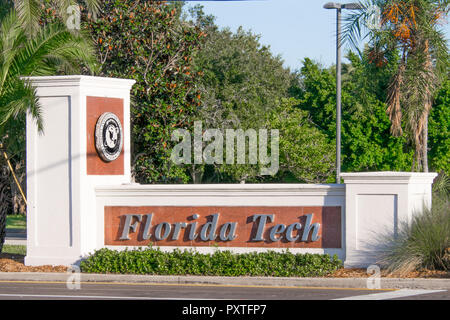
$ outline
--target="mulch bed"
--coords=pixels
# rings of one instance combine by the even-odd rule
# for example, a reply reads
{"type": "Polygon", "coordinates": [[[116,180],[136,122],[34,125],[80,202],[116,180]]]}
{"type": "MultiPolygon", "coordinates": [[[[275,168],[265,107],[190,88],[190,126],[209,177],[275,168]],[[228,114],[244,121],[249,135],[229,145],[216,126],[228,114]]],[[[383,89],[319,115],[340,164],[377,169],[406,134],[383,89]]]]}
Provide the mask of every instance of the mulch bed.
{"type": "MultiPolygon", "coordinates": [[[[450,279],[450,271],[426,270],[416,271],[405,274],[389,274],[386,270],[381,270],[381,277],[384,278],[446,278],[450,279]]],[[[366,269],[339,269],[326,277],[341,278],[367,278],[373,275],[367,273],[366,269]]]]}
{"type": "MultiPolygon", "coordinates": [[[[0,272],[57,272],[62,273],[67,272],[67,267],[63,266],[46,266],[32,267],[24,265],[24,255],[15,255],[4,253],[0,254],[0,272]]],[[[405,275],[389,274],[385,271],[381,270],[381,277],[400,278],[450,278],[450,271],[442,271],[426,270],[411,272],[405,275]]],[[[327,276],[331,278],[366,278],[370,276],[365,269],[340,269],[327,276]]]]}
{"type": "Polygon", "coordinates": [[[63,266],[45,266],[33,267],[24,265],[24,257],[26,256],[20,255],[14,255],[6,253],[2,253],[0,256],[0,272],[56,272],[63,273],[67,271],[67,267],[63,266]]]}

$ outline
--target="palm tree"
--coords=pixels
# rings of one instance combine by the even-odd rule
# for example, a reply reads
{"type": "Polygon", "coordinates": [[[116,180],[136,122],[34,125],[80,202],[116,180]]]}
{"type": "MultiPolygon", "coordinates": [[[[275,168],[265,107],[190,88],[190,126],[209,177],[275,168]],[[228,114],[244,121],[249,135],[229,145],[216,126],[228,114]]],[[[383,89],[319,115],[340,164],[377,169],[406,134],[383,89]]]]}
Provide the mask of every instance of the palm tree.
{"type": "Polygon", "coordinates": [[[433,97],[442,80],[448,77],[448,69],[449,55],[446,40],[440,26],[449,12],[449,0],[371,0],[361,4],[364,9],[347,17],[347,21],[342,38],[354,44],[368,36],[372,62],[380,66],[386,58],[388,52],[398,52],[398,68],[392,78],[387,94],[387,112],[391,121],[391,133],[397,136],[402,135],[404,127],[415,147],[413,170],[428,172],[427,150],[428,124],[428,116],[431,109],[433,97]],[[380,16],[379,26],[370,28],[367,23],[370,19],[369,14],[374,7],[379,8],[380,16]]]}
{"type": "MultiPolygon", "coordinates": [[[[41,0],[0,0],[1,5],[13,4],[22,26],[28,35],[34,35],[39,29],[39,22],[43,12],[46,7],[45,4],[52,8],[56,9],[57,15],[65,22],[69,17],[71,13],[68,9],[70,6],[79,4],[74,0],[47,0],[49,1],[41,0]]],[[[89,13],[95,16],[99,12],[100,0],[83,0],[84,3],[89,13]]]]}
{"type": "MultiPolygon", "coordinates": [[[[78,72],[82,62],[92,70],[96,65],[93,47],[81,33],[77,34],[71,32],[61,23],[48,24],[38,29],[33,37],[29,38],[22,26],[21,21],[15,11],[11,10],[9,14],[3,17],[0,23],[0,137],[3,143],[5,136],[24,131],[24,116],[28,111],[37,122],[39,129],[43,129],[39,103],[34,90],[29,82],[23,79],[23,76],[37,76],[52,75],[63,72],[68,73],[78,72]]],[[[0,204],[0,253],[4,242],[4,220],[6,213],[0,204]]],[[[9,138],[13,141],[22,138],[18,136],[9,138]]],[[[5,203],[4,198],[1,203],[5,203]]]]}

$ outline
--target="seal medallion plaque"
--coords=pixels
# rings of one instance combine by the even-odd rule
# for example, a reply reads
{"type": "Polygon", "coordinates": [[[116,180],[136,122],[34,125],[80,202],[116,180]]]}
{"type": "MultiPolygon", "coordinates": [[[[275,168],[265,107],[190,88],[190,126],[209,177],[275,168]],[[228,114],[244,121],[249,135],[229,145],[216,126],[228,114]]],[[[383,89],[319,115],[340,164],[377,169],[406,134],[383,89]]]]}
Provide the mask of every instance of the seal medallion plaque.
{"type": "Polygon", "coordinates": [[[119,156],[122,150],[123,146],[123,133],[121,124],[119,118],[115,114],[110,112],[106,112],[101,115],[97,121],[96,125],[95,134],[95,141],[96,149],[99,155],[104,161],[109,162],[116,160],[119,156]]]}

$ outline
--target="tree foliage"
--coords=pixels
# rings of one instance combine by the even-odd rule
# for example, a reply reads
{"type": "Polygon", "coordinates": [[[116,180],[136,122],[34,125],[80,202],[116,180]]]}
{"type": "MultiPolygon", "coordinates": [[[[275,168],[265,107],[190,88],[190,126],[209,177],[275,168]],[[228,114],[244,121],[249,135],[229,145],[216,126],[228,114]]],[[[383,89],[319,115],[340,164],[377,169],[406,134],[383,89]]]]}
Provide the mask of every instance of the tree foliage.
{"type": "Polygon", "coordinates": [[[39,30],[41,23],[41,18],[49,8],[52,8],[59,19],[63,22],[67,22],[70,16],[74,14],[73,10],[71,10],[70,6],[81,4],[88,10],[90,14],[96,16],[100,8],[100,0],[85,0],[81,1],[71,0],[0,0],[0,6],[9,8],[14,7],[16,13],[22,28],[29,38],[30,37],[34,36],[39,30]]]}
{"type": "Polygon", "coordinates": [[[295,178],[297,182],[308,183],[318,183],[331,182],[332,176],[334,171],[335,155],[333,145],[329,140],[326,134],[317,129],[310,119],[309,112],[293,107],[299,102],[291,97],[290,99],[283,99],[280,105],[275,109],[271,113],[268,120],[268,125],[272,130],[277,128],[280,132],[280,172],[277,179],[286,181],[291,174],[295,178]]]}
{"type": "MultiPolygon", "coordinates": [[[[384,80],[385,72],[375,74],[370,71],[371,67],[364,58],[360,59],[355,54],[349,54],[350,63],[343,66],[342,113],[342,165],[343,171],[351,172],[389,170],[410,170],[411,154],[405,147],[406,140],[402,137],[391,137],[389,130],[390,124],[389,119],[385,112],[385,105],[378,96],[386,82],[384,80]]],[[[336,131],[335,72],[334,68],[324,68],[309,59],[305,59],[303,67],[298,74],[299,80],[299,86],[295,91],[299,101],[298,107],[309,112],[312,122],[328,138],[328,142],[334,146],[336,131]]]]}
{"type": "MultiPolygon", "coordinates": [[[[289,97],[289,88],[294,78],[289,69],[283,67],[283,62],[281,58],[272,54],[269,47],[262,45],[259,40],[259,36],[240,28],[235,32],[225,29],[219,30],[199,9],[197,13],[197,24],[203,25],[208,35],[207,40],[194,57],[194,65],[197,71],[203,75],[200,82],[200,87],[203,93],[202,106],[197,118],[202,121],[207,128],[216,128],[221,130],[230,129],[254,130],[269,129],[267,119],[272,112],[279,107],[281,99],[289,97]]],[[[190,169],[194,182],[203,181],[228,182],[247,182],[266,181],[261,175],[261,165],[243,164],[224,164],[217,166],[194,165],[190,169]]]]}
{"type": "Polygon", "coordinates": [[[187,182],[189,178],[184,168],[171,165],[170,159],[171,143],[171,134],[174,129],[188,127],[192,122],[192,116],[199,108],[201,96],[196,84],[199,74],[192,71],[192,56],[206,36],[199,28],[180,19],[181,7],[180,3],[167,3],[163,2],[106,0],[97,19],[88,19],[88,28],[96,44],[97,54],[101,64],[100,76],[126,78],[137,80],[130,93],[134,99],[132,106],[133,164],[136,181],[143,183],[168,182],[187,182]]]}
{"type": "Polygon", "coordinates": [[[397,70],[391,78],[390,85],[387,90],[387,110],[391,123],[391,133],[396,136],[402,135],[405,129],[415,149],[415,156],[414,170],[421,170],[428,171],[428,119],[432,105],[432,100],[441,82],[448,77],[449,57],[447,43],[440,26],[442,21],[448,14],[450,8],[448,0],[374,0],[365,2],[363,11],[350,15],[343,35],[353,43],[362,35],[362,28],[366,27],[366,35],[369,39],[371,61],[379,67],[387,62],[387,53],[399,52],[389,57],[398,61],[397,70]],[[370,28],[367,24],[370,6],[377,6],[381,13],[379,28],[370,28]]]}
{"type": "Polygon", "coordinates": [[[270,50],[270,47],[261,45],[259,41],[259,36],[240,28],[234,33],[227,29],[220,30],[212,27],[208,29],[207,41],[197,53],[194,59],[195,67],[204,74],[201,83],[204,91],[205,101],[204,105],[220,104],[224,109],[234,113],[242,124],[250,123],[254,126],[265,122],[265,114],[277,106],[280,98],[288,97],[288,90],[293,77],[288,69],[283,67],[283,62],[279,56],[274,56],[270,50]]]}
{"type": "Polygon", "coordinates": [[[429,156],[430,166],[431,170],[438,172],[442,171],[449,175],[450,175],[450,80],[448,79],[443,85],[436,96],[429,120],[429,148],[430,146],[429,156]]]}

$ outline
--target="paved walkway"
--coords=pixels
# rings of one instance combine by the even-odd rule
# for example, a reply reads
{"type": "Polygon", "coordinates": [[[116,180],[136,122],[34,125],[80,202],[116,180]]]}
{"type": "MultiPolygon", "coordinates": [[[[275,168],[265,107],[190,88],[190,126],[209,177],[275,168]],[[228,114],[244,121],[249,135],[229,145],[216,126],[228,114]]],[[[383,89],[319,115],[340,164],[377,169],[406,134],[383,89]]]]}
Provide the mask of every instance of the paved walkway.
{"type": "MultiPolygon", "coordinates": [[[[7,299],[54,299],[63,300],[67,299],[88,300],[192,300],[196,303],[203,304],[205,300],[218,300],[214,304],[224,302],[219,300],[276,300],[280,301],[299,300],[385,300],[389,299],[416,300],[450,300],[450,291],[444,290],[403,289],[398,290],[384,289],[371,289],[363,288],[357,289],[335,288],[315,288],[288,286],[250,286],[238,285],[234,286],[226,285],[174,284],[121,283],[103,282],[75,282],[73,278],[68,277],[66,282],[6,281],[0,281],[0,300],[7,299]]],[[[218,314],[223,313],[227,309],[231,311],[232,307],[221,306],[217,308],[218,314]]],[[[235,303],[234,311],[239,307],[246,308],[247,302],[235,303]]],[[[250,315],[254,315],[254,309],[262,311],[251,301],[251,311],[250,315]]],[[[166,318],[179,318],[180,313],[172,317],[165,314],[166,318]]],[[[268,310],[276,311],[272,305],[267,305],[268,310]]],[[[292,304],[291,308],[297,308],[298,313],[298,304],[292,304]]],[[[284,306],[276,305],[277,309],[284,309],[284,306]]],[[[261,307],[265,307],[268,302],[263,302],[261,307]]],[[[181,313],[181,307],[177,311],[181,313]]],[[[244,314],[240,312],[235,314],[244,314]]]]}

